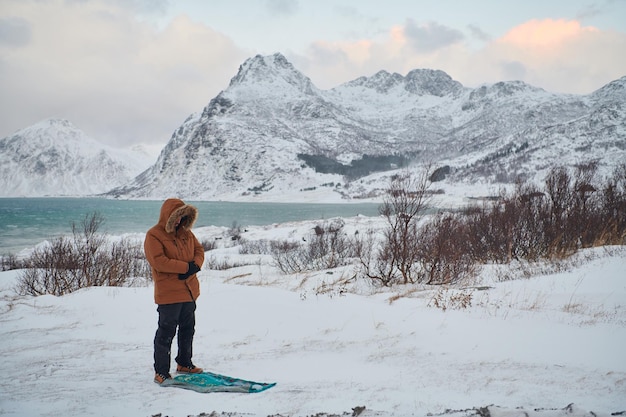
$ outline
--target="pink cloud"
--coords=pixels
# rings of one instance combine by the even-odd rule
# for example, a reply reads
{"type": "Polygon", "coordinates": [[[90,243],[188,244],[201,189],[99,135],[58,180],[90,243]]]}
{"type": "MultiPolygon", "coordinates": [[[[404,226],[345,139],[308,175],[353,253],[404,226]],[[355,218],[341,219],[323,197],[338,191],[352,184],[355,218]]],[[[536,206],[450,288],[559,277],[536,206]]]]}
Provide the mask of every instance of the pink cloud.
{"type": "Polygon", "coordinates": [[[501,38],[496,41],[498,42],[522,48],[553,48],[558,47],[568,42],[574,41],[578,38],[585,35],[599,32],[599,30],[593,27],[582,27],[578,21],[561,19],[557,20],[549,19],[540,20],[534,19],[513,28],[501,38]]]}
{"type": "MultiPolygon", "coordinates": [[[[407,26],[400,25],[391,27],[384,38],[375,40],[362,40],[354,42],[317,42],[306,53],[302,70],[322,88],[331,88],[341,83],[364,75],[369,76],[382,69],[403,74],[415,68],[441,69],[466,86],[516,79],[553,92],[589,93],[605,84],[626,74],[626,55],[615,52],[626,50],[626,34],[621,32],[603,31],[591,26],[584,26],[576,20],[554,19],[533,19],[510,29],[504,36],[489,42],[479,49],[473,49],[464,41],[440,42],[437,48],[414,48],[407,30],[407,26]]],[[[441,30],[444,35],[449,31],[441,30]]]]}
{"type": "Polygon", "coordinates": [[[477,82],[480,77],[494,79],[518,79],[553,92],[589,93],[605,84],[626,74],[626,56],[615,51],[626,50],[626,34],[612,31],[603,31],[591,26],[582,26],[579,21],[546,19],[528,21],[511,29],[505,35],[491,43],[474,55],[469,75],[477,82]]]}

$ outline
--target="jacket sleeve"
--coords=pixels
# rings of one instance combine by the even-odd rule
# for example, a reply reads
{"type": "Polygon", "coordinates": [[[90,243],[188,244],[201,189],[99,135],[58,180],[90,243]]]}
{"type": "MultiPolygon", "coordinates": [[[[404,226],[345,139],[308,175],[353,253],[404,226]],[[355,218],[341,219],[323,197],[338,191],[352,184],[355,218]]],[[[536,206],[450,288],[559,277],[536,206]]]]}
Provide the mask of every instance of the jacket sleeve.
{"type": "Polygon", "coordinates": [[[152,268],[161,273],[173,273],[177,274],[186,273],[188,270],[188,263],[183,261],[170,258],[167,257],[164,250],[162,242],[155,236],[152,233],[148,232],[145,239],[144,246],[144,251],[147,259],[152,268]]]}
{"type": "Polygon", "coordinates": [[[202,267],[204,262],[205,252],[204,248],[195,236],[196,235],[193,235],[194,247],[194,257],[193,259],[197,266],[198,265],[201,269],[202,267]]]}

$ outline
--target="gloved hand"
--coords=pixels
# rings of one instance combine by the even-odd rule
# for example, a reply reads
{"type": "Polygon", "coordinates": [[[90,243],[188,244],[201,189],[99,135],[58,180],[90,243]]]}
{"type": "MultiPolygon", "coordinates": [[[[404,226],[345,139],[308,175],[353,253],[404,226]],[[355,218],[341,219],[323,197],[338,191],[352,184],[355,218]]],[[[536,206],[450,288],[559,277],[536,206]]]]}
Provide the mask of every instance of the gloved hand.
{"type": "Polygon", "coordinates": [[[195,274],[201,270],[201,268],[195,264],[196,263],[192,261],[190,262],[189,263],[189,268],[188,272],[189,276],[195,274]]]}
{"type": "Polygon", "coordinates": [[[189,262],[188,263],[188,271],[184,274],[179,274],[177,279],[184,280],[200,271],[200,267],[195,264],[195,262],[191,261],[189,262]]]}

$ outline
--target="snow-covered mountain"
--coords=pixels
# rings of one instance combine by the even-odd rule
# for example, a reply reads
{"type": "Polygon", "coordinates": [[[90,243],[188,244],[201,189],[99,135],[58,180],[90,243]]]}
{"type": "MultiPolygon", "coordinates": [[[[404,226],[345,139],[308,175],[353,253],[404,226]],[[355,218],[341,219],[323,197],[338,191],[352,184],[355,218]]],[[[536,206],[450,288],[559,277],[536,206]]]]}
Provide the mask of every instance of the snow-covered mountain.
{"type": "Polygon", "coordinates": [[[127,151],[106,146],[96,141],[74,126],[68,120],[46,119],[0,140],[0,197],[83,196],[102,193],[129,181],[151,164],[153,160],[145,153],[135,149],[127,151]]]}
{"type": "Polygon", "coordinates": [[[517,175],[538,176],[555,163],[570,165],[595,160],[605,172],[626,159],[626,76],[587,96],[550,93],[519,81],[500,82],[473,89],[465,87],[442,71],[417,69],[404,76],[381,71],[370,77],[362,77],[329,90],[320,90],[279,53],[269,56],[256,56],[245,61],[226,89],[218,94],[200,113],[192,114],[174,133],[155,164],[128,184],[110,192],[116,196],[161,198],[172,195],[195,199],[230,198],[253,195],[272,197],[325,186],[345,196],[367,193],[367,188],[381,187],[381,175],[365,177],[372,172],[393,169],[414,162],[431,162],[438,166],[450,165],[449,182],[512,182],[517,175]]]}
{"type": "Polygon", "coordinates": [[[320,90],[281,54],[267,56],[256,56],[245,61],[226,89],[213,98],[201,112],[190,115],[175,132],[152,167],[148,155],[110,148],[93,140],[66,121],[47,120],[0,140],[0,196],[84,195],[103,193],[124,198],[161,198],[177,196],[189,199],[243,199],[309,201],[334,195],[336,199],[369,196],[385,186],[394,169],[426,163],[449,167],[447,177],[440,185],[464,183],[481,184],[511,183],[520,176],[541,181],[549,168],[558,163],[571,166],[596,160],[602,174],[608,173],[618,164],[626,161],[626,76],[614,81],[589,95],[554,94],[516,80],[468,89],[441,70],[415,69],[405,76],[384,71],[356,79],[329,90],[320,90]]]}

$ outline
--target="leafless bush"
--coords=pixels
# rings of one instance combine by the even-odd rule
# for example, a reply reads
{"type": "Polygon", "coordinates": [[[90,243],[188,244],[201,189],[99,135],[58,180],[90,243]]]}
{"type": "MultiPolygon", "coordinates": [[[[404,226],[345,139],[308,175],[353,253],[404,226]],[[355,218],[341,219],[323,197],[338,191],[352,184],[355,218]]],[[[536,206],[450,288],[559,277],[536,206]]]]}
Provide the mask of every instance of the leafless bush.
{"type": "Polygon", "coordinates": [[[136,285],[150,279],[150,269],[140,246],[125,239],[115,242],[97,232],[104,220],[97,212],[85,217],[80,225],[72,224],[73,235],[69,237],[63,236],[54,240],[47,246],[36,248],[29,258],[25,260],[26,269],[19,275],[15,291],[21,295],[35,295],[50,294],[60,296],[89,286],[123,286],[136,285]]]}
{"type": "Polygon", "coordinates": [[[501,192],[499,198],[482,206],[471,206],[459,212],[436,215],[429,222],[417,222],[424,210],[427,183],[420,179],[414,180],[408,176],[394,178],[380,212],[387,218],[387,227],[379,238],[372,231],[359,237],[353,244],[357,257],[359,274],[374,282],[386,286],[402,283],[450,284],[468,279],[475,276],[479,263],[492,262],[498,263],[551,261],[555,262],[569,257],[581,248],[603,245],[626,245],[626,164],[619,167],[604,183],[600,183],[596,174],[596,163],[578,165],[574,174],[562,167],[553,168],[548,175],[543,189],[531,183],[520,181],[512,193],[501,192]]]}
{"type": "Polygon", "coordinates": [[[251,265],[255,263],[238,260],[234,261],[227,257],[217,259],[219,258],[212,256],[206,260],[204,265],[206,269],[217,270],[226,270],[238,267],[251,265]]]}
{"type": "Polygon", "coordinates": [[[269,240],[264,239],[252,241],[244,239],[240,239],[239,254],[249,254],[272,255],[272,250],[271,245],[269,240]]]}
{"type": "Polygon", "coordinates": [[[546,182],[546,187],[549,198],[544,205],[544,212],[538,216],[539,227],[543,227],[547,249],[545,256],[551,258],[568,256],[580,249],[610,244],[617,244],[621,245],[626,243],[626,177],[626,165],[622,165],[615,170],[612,177],[605,179],[603,183],[597,176],[597,168],[594,162],[578,166],[574,176],[561,167],[553,171],[546,182]],[[558,186],[554,186],[556,176],[558,186]]]}
{"type": "Polygon", "coordinates": [[[469,207],[459,213],[461,220],[465,223],[467,228],[468,244],[468,249],[472,258],[479,262],[485,263],[488,262],[503,263],[508,261],[511,257],[512,237],[512,225],[510,221],[510,214],[512,207],[506,204],[492,204],[491,208],[488,205],[469,207]]]}
{"type": "Polygon", "coordinates": [[[227,232],[228,235],[232,241],[239,241],[241,238],[242,231],[242,227],[237,222],[233,222],[231,227],[227,232]]]}
{"type": "MultiPolygon", "coordinates": [[[[426,223],[422,222],[429,200],[430,173],[428,169],[416,177],[409,173],[393,178],[380,211],[387,221],[387,226],[378,239],[373,231],[356,237],[353,244],[358,262],[358,273],[376,284],[387,286],[398,284],[422,283],[434,285],[449,284],[473,277],[476,272],[476,260],[472,255],[472,251],[479,251],[481,247],[468,236],[471,232],[469,225],[454,214],[436,215],[432,221],[426,223]]],[[[494,227],[485,223],[482,227],[494,227]]]]}
{"type": "Polygon", "coordinates": [[[378,248],[372,263],[366,265],[361,261],[363,273],[372,280],[386,286],[396,283],[413,283],[418,282],[420,277],[418,268],[420,232],[418,224],[424,214],[431,197],[428,191],[431,174],[430,169],[425,169],[421,175],[416,176],[407,171],[392,178],[391,182],[379,211],[381,215],[385,217],[387,224],[381,244],[378,248]]]}
{"type": "Polygon", "coordinates": [[[472,306],[473,290],[459,290],[461,291],[451,290],[447,287],[441,286],[437,291],[430,301],[429,306],[441,309],[443,312],[449,309],[456,310],[466,309],[472,306]]]}
{"type": "Polygon", "coordinates": [[[320,270],[334,268],[345,264],[347,259],[353,256],[353,252],[345,233],[343,229],[345,223],[341,220],[336,220],[331,222],[316,226],[312,235],[308,238],[307,253],[306,257],[311,270],[320,270]]]}
{"type": "Polygon", "coordinates": [[[354,236],[352,245],[354,250],[354,255],[358,262],[357,270],[359,274],[377,284],[388,286],[392,285],[395,275],[390,270],[388,258],[382,256],[387,254],[380,249],[381,244],[380,240],[377,236],[377,232],[371,228],[365,232],[354,236]]]}
{"type": "Polygon", "coordinates": [[[292,241],[282,240],[280,241],[271,241],[270,246],[274,263],[279,270],[286,274],[301,272],[306,270],[306,259],[304,259],[303,254],[302,244],[292,241]]]}
{"type": "Polygon", "coordinates": [[[537,261],[541,259],[560,259],[568,257],[580,249],[609,244],[626,244],[626,167],[622,166],[602,185],[596,177],[596,164],[590,163],[578,167],[574,176],[564,167],[553,168],[547,177],[544,190],[530,183],[519,183],[511,195],[502,194],[500,199],[488,206],[465,209],[463,219],[469,230],[468,235],[472,256],[475,260],[508,263],[515,260],[537,261]]]}
{"type": "Polygon", "coordinates": [[[616,168],[611,177],[609,177],[601,190],[601,211],[600,215],[602,224],[604,228],[603,233],[599,234],[598,239],[605,244],[612,245],[622,245],[626,243],[626,164],[623,164],[616,168]]]}
{"type": "Polygon", "coordinates": [[[144,285],[151,281],[151,268],[145,257],[142,245],[131,241],[127,239],[121,239],[120,241],[111,243],[105,246],[101,252],[98,261],[102,266],[98,285],[113,286],[137,286],[144,285]]]}
{"type": "Polygon", "coordinates": [[[276,266],[284,273],[290,273],[328,269],[347,264],[347,259],[354,256],[354,249],[343,230],[344,222],[339,220],[316,226],[309,235],[305,238],[303,243],[288,241],[275,241],[270,244],[271,253],[276,266]]]}
{"type": "Polygon", "coordinates": [[[546,215],[545,194],[538,189],[534,184],[524,183],[518,183],[512,196],[504,199],[504,204],[509,207],[508,215],[505,220],[508,239],[506,262],[517,259],[537,260],[546,256],[549,249],[546,237],[546,232],[543,226],[546,215]]]}
{"type": "Polygon", "coordinates": [[[217,242],[214,240],[206,239],[202,239],[200,242],[205,252],[213,250],[217,248],[217,242]]]}
{"type": "Polygon", "coordinates": [[[420,253],[419,259],[422,269],[419,281],[431,285],[453,284],[460,281],[464,281],[475,276],[477,268],[476,263],[471,254],[470,240],[467,225],[462,222],[459,217],[450,213],[436,215],[433,220],[422,227],[420,253]]]}
{"type": "Polygon", "coordinates": [[[18,259],[15,254],[9,253],[10,254],[0,255],[0,271],[6,271],[23,268],[24,266],[24,262],[18,259]]]}

